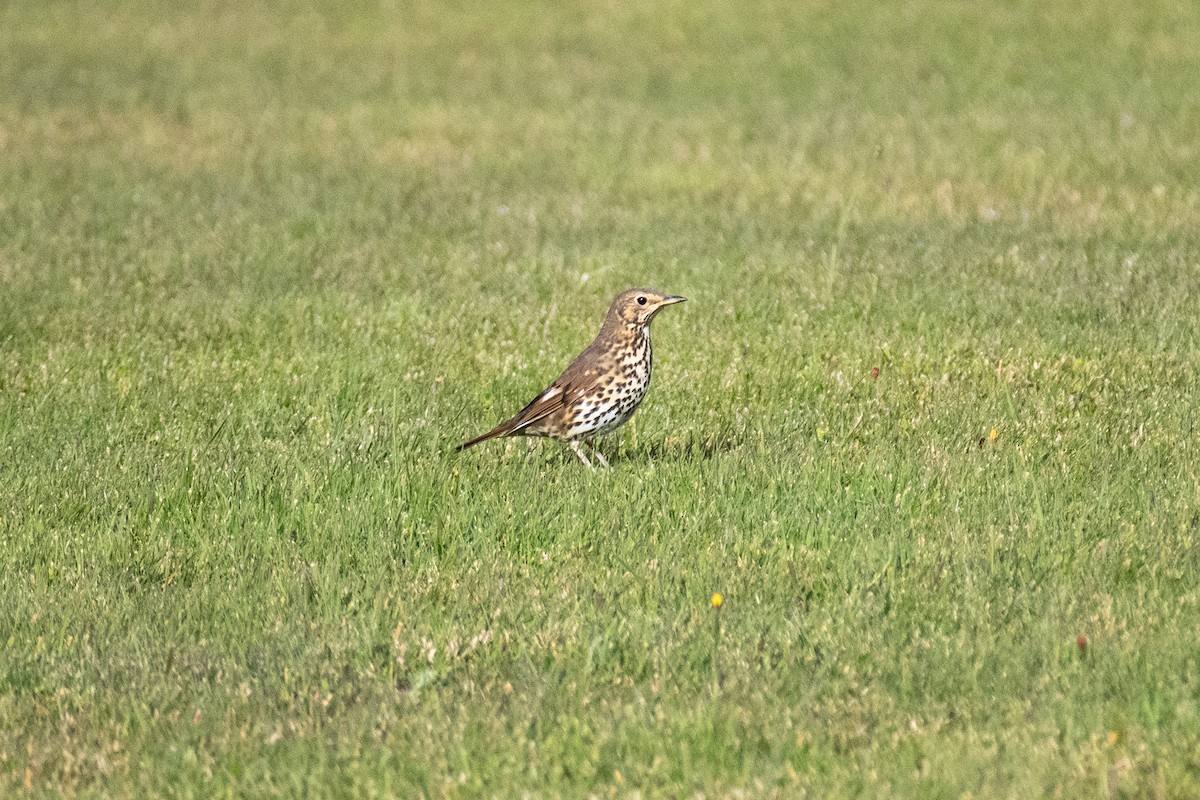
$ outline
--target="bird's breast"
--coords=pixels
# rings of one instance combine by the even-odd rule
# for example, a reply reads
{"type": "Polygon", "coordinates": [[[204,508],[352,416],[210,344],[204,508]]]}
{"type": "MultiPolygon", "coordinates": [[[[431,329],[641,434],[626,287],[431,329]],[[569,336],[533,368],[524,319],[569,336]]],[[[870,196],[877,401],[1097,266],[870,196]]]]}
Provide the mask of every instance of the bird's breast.
{"type": "Polygon", "coordinates": [[[611,350],[607,366],[592,386],[582,391],[572,411],[567,438],[602,434],[612,430],[626,422],[644,398],[650,382],[651,368],[651,352],[648,336],[635,336],[623,346],[611,350]]]}

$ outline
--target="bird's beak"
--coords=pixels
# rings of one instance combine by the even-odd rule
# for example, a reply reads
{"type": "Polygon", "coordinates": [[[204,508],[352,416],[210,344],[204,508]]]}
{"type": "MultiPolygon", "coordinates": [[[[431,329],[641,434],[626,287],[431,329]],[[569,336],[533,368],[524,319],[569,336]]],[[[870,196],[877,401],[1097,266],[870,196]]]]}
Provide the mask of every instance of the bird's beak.
{"type": "Polygon", "coordinates": [[[679,303],[686,301],[686,298],[681,296],[666,296],[660,301],[660,305],[663,306],[679,303]]]}

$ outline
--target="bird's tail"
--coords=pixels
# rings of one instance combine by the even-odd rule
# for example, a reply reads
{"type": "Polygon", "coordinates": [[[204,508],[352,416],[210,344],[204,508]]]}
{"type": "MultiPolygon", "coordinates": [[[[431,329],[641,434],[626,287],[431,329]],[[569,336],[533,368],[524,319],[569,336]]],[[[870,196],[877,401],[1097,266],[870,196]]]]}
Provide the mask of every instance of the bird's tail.
{"type": "Polygon", "coordinates": [[[509,422],[505,422],[493,429],[456,447],[455,451],[460,452],[471,447],[494,438],[502,437],[511,432],[511,426],[509,422]]]}

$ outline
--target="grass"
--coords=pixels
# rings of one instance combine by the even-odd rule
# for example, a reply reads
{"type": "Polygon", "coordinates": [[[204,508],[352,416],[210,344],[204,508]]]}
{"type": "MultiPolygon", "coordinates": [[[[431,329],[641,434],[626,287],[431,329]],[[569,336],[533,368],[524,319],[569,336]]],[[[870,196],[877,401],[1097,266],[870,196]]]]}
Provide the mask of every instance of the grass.
{"type": "Polygon", "coordinates": [[[0,795],[318,797],[625,796],[1195,797],[1200,791],[1200,466],[1196,445],[1200,288],[1200,16],[1190,3],[759,3],[508,4],[116,2],[6,3],[0,14],[0,542],[0,795]],[[502,441],[456,456],[451,448],[518,409],[593,336],[610,296],[638,284],[689,296],[655,321],[656,383],[634,424],[605,444],[614,468],[590,473],[554,443],[502,441]]]}

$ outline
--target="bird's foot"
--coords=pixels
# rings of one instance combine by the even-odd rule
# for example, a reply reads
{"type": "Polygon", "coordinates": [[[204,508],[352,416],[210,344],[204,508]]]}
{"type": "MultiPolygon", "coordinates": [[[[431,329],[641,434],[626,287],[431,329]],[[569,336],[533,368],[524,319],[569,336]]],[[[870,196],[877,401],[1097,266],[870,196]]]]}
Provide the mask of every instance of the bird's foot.
{"type": "MultiPolygon", "coordinates": [[[[568,444],[570,448],[589,469],[594,468],[592,464],[582,450],[578,441],[577,440],[571,440],[568,444]]],[[[599,456],[599,460],[607,467],[607,463],[599,456]]]]}
{"type": "Polygon", "coordinates": [[[594,457],[601,466],[607,468],[610,466],[608,460],[594,443],[589,442],[589,446],[594,457]]]}

